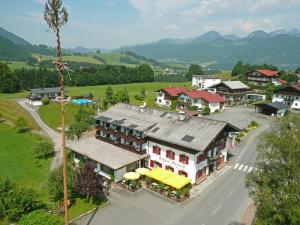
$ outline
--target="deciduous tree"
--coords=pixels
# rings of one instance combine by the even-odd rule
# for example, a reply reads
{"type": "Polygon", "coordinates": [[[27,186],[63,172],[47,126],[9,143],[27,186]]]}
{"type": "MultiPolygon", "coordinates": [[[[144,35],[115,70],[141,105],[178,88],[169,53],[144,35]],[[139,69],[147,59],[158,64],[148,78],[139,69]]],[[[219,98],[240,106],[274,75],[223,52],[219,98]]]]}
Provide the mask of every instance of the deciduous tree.
{"type": "Polygon", "coordinates": [[[293,115],[281,120],[277,126],[272,132],[265,135],[261,139],[257,154],[256,166],[257,170],[253,171],[248,175],[246,185],[249,189],[250,194],[254,201],[257,208],[255,225],[296,225],[300,224],[300,153],[300,117],[293,115]]]}
{"type": "Polygon", "coordinates": [[[78,192],[82,195],[86,197],[86,198],[95,197],[103,193],[102,189],[102,185],[103,181],[102,176],[101,176],[94,171],[95,167],[91,163],[87,162],[85,165],[78,170],[78,192]]]}

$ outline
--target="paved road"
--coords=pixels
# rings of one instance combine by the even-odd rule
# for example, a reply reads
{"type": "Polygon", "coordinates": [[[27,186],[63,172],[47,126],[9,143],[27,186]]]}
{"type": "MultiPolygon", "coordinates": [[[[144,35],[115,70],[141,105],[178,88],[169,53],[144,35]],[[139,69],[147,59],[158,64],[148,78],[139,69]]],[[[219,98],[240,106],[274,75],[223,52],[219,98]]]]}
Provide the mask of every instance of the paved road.
{"type": "Polygon", "coordinates": [[[38,113],[38,109],[29,106],[24,99],[18,99],[17,101],[22,107],[28,111],[37,123],[41,128],[45,134],[51,138],[55,146],[55,155],[51,163],[50,168],[52,170],[56,168],[60,165],[62,161],[61,146],[61,138],[60,134],[56,132],[51,128],[44,123],[40,117],[38,113]]]}
{"type": "Polygon", "coordinates": [[[253,169],[256,156],[256,149],[258,138],[261,134],[269,129],[269,121],[259,119],[261,126],[247,136],[241,145],[236,147],[234,151],[237,153],[229,163],[230,168],[221,176],[207,187],[200,195],[181,205],[174,204],[151,193],[144,190],[140,191],[134,196],[130,195],[123,191],[112,191],[110,198],[110,205],[98,210],[94,214],[83,217],[82,219],[72,224],[83,225],[151,225],[155,224],[164,225],[221,225],[238,224],[244,211],[249,203],[248,190],[244,187],[245,177],[251,166],[253,169]]]}

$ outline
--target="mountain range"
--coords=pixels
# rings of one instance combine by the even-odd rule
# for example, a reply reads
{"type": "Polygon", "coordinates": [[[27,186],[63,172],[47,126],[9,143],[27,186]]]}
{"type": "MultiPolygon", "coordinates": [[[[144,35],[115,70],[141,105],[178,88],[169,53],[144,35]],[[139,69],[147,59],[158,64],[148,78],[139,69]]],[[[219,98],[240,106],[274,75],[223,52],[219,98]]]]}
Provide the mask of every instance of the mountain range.
{"type": "MultiPolygon", "coordinates": [[[[195,63],[209,65],[209,68],[218,69],[231,69],[238,60],[248,63],[257,64],[261,64],[265,63],[274,64],[283,69],[294,69],[300,65],[300,31],[296,29],[292,30],[278,30],[268,33],[261,30],[254,31],[244,38],[233,34],[227,35],[222,35],[215,31],[211,31],[196,37],[184,39],[167,38],[154,42],[130,46],[125,46],[110,52],[132,52],[138,55],[162,61],[175,61],[189,63],[195,63]]],[[[33,45],[24,39],[0,27],[0,60],[18,60],[25,61],[30,58],[32,58],[32,54],[49,55],[55,55],[55,49],[42,45],[33,45]]],[[[107,52],[108,50],[97,48],[92,49],[81,47],[65,50],[66,55],[73,52],[84,53],[96,52],[98,50],[107,52]]]]}
{"type": "Polygon", "coordinates": [[[293,30],[279,30],[267,33],[267,32],[260,30],[255,31],[244,37],[240,37],[234,34],[221,36],[221,34],[215,31],[211,31],[195,38],[183,39],[174,39],[170,38],[164,39],[154,42],[132,46],[126,46],[114,51],[129,51],[141,55],[159,60],[170,61],[181,61],[191,63],[207,64],[214,68],[231,69],[235,63],[239,60],[250,63],[259,64],[268,63],[275,64],[281,68],[286,69],[293,69],[300,65],[300,31],[295,29],[293,30]]]}

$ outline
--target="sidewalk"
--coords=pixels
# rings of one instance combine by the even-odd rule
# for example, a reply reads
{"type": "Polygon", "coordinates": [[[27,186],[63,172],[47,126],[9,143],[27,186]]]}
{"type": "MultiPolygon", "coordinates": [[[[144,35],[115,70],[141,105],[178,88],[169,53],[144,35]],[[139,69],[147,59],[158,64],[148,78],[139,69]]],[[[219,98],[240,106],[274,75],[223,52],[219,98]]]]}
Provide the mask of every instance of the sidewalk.
{"type": "Polygon", "coordinates": [[[190,192],[191,198],[193,198],[197,196],[203,192],[207,187],[225,174],[231,167],[230,165],[225,165],[222,169],[213,173],[209,176],[208,176],[206,180],[205,180],[199,184],[193,187],[190,192]]]}
{"type": "Polygon", "coordinates": [[[254,221],[256,209],[253,201],[250,201],[250,202],[241,219],[241,223],[244,225],[252,225],[254,221]]]}

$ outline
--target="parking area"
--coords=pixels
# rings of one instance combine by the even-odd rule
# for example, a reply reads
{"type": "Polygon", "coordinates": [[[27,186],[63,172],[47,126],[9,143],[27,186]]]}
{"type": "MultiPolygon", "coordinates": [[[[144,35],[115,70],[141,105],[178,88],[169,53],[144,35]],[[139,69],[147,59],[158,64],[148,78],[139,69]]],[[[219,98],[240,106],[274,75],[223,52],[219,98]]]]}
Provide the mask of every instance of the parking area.
{"type": "Polygon", "coordinates": [[[207,118],[217,120],[225,121],[241,129],[244,129],[248,127],[249,123],[253,120],[254,120],[260,123],[264,121],[265,120],[256,116],[254,108],[247,107],[243,106],[236,106],[234,107],[228,107],[223,111],[218,113],[214,113],[210,115],[204,117],[207,118]]]}
{"type": "Polygon", "coordinates": [[[122,224],[141,224],[146,225],[157,224],[161,224],[161,221],[166,221],[170,218],[170,214],[176,213],[178,206],[171,202],[167,201],[159,196],[143,189],[139,191],[134,195],[120,189],[114,189],[111,194],[109,198],[110,202],[109,205],[96,211],[95,212],[84,217],[76,222],[72,223],[72,225],[89,225],[122,224]]]}

